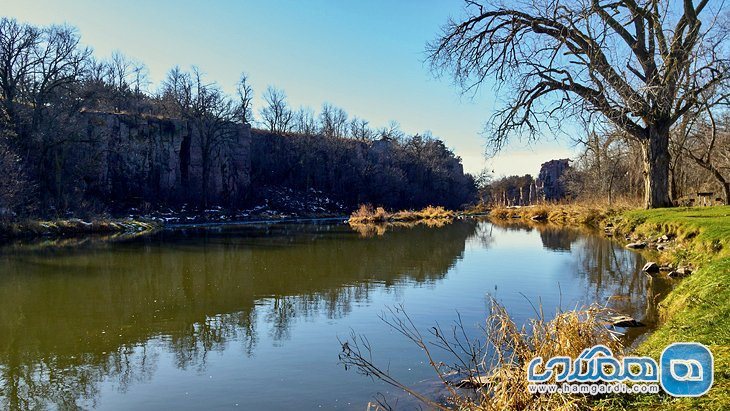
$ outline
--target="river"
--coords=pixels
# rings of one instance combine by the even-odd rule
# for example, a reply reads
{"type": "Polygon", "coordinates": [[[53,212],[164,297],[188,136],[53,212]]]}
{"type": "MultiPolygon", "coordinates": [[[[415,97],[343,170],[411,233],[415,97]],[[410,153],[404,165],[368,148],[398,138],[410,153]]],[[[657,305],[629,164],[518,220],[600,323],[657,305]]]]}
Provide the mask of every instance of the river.
{"type": "Polygon", "coordinates": [[[340,223],[280,223],[167,230],[145,237],[120,241],[95,241],[53,246],[10,244],[0,249],[0,408],[5,409],[198,409],[364,409],[378,392],[408,410],[413,404],[409,398],[338,363],[340,344],[352,331],[369,337],[376,362],[388,367],[402,381],[432,395],[438,395],[433,373],[419,349],[383,322],[379,315],[400,303],[418,327],[425,330],[438,323],[446,327],[460,315],[468,334],[477,337],[489,310],[489,295],[503,303],[519,324],[535,316],[533,305],[541,304],[546,314],[598,301],[650,324],[654,318],[654,297],[666,288],[640,273],[644,258],[603,237],[586,231],[545,226],[501,225],[467,218],[439,228],[395,228],[368,237],[340,223]]]}

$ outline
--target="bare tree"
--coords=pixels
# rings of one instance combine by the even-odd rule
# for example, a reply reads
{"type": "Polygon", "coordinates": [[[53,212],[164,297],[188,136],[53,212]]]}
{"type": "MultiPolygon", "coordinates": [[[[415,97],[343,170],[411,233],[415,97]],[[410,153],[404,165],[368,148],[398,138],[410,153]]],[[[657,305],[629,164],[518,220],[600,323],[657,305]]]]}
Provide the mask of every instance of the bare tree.
{"type": "Polygon", "coordinates": [[[405,133],[400,129],[400,124],[394,120],[390,120],[387,126],[379,128],[377,132],[378,137],[383,140],[389,140],[400,141],[405,137],[405,133]]]}
{"type": "Polygon", "coordinates": [[[499,85],[507,85],[509,102],[490,121],[493,135],[489,137],[492,147],[500,149],[511,135],[526,131],[534,138],[539,137],[543,125],[554,131],[566,114],[606,118],[642,144],[644,155],[645,189],[645,205],[649,208],[670,206],[669,189],[669,135],[671,127],[686,113],[698,105],[697,95],[730,77],[726,40],[728,22],[719,19],[721,10],[708,6],[708,0],[683,0],[681,5],[667,0],[621,0],[606,2],[594,0],[555,1],[543,0],[514,3],[467,0],[468,16],[461,21],[450,20],[439,39],[428,46],[433,67],[437,72],[450,71],[464,90],[471,90],[493,75],[499,85]]]}
{"type": "Polygon", "coordinates": [[[726,204],[730,204],[730,115],[726,112],[720,119],[716,119],[713,111],[708,108],[706,112],[706,118],[697,126],[688,131],[686,135],[686,142],[683,146],[685,154],[700,167],[710,173],[715,180],[722,186],[726,204]]]}
{"type": "Polygon", "coordinates": [[[108,74],[108,83],[121,90],[127,89],[131,83],[129,77],[131,74],[133,65],[132,61],[119,51],[114,51],[107,65],[108,74]]]}
{"type": "Polygon", "coordinates": [[[373,139],[374,135],[373,131],[369,127],[369,122],[363,119],[357,117],[353,117],[349,124],[349,133],[352,138],[361,141],[369,141],[373,139]]]}
{"type": "Polygon", "coordinates": [[[266,89],[263,97],[266,104],[261,110],[261,114],[262,120],[267,128],[273,133],[282,134],[290,131],[291,124],[293,117],[293,113],[286,100],[286,95],[284,91],[271,86],[266,89]]]}
{"type": "Polygon", "coordinates": [[[315,116],[314,112],[311,108],[307,107],[300,107],[294,115],[293,122],[294,123],[293,128],[295,132],[305,135],[315,135],[318,131],[318,127],[317,120],[315,116]]]}
{"type": "Polygon", "coordinates": [[[198,133],[197,143],[200,151],[202,175],[201,184],[202,206],[208,206],[209,188],[213,163],[217,158],[220,149],[234,134],[233,128],[237,115],[237,111],[232,101],[221,90],[215,83],[209,84],[205,83],[202,74],[195,66],[190,73],[183,72],[177,67],[170,71],[164,85],[163,92],[168,101],[172,101],[175,111],[192,125],[198,133]]]}
{"type": "Polygon", "coordinates": [[[69,147],[83,139],[74,127],[82,104],[78,92],[90,50],[79,45],[79,37],[74,28],[67,26],[50,26],[41,28],[19,23],[12,19],[0,18],[0,127],[6,136],[11,136],[7,143],[23,158],[33,162],[33,166],[26,169],[30,175],[38,180],[42,201],[42,212],[52,211],[51,196],[57,200],[65,196],[68,180],[63,168],[77,168],[71,158],[73,153],[69,147]]]}
{"type": "Polygon", "coordinates": [[[0,174],[4,177],[0,179],[0,220],[7,215],[13,215],[23,203],[27,202],[29,194],[32,190],[32,184],[27,177],[20,157],[13,152],[7,142],[7,137],[4,132],[0,132],[0,174]]]}
{"type": "Polygon", "coordinates": [[[568,186],[568,190],[574,195],[592,199],[596,199],[606,194],[608,205],[612,204],[616,197],[616,193],[620,192],[623,196],[634,196],[626,185],[622,186],[620,180],[626,182],[624,177],[628,175],[631,164],[628,160],[632,148],[628,143],[623,131],[612,127],[601,132],[595,130],[588,133],[586,138],[577,138],[585,148],[576,160],[572,172],[568,173],[564,179],[564,183],[568,186]],[[577,179],[575,174],[580,174],[581,178],[577,179]]]}
{"type": "Polygon", "coordinates": [[[0,107],[3,123],[9,125],[20,139],[24,139],[34,132],[50,102],[57,90],[67,88],[80,81],[85,64],[90,55],[90,49],[79,47],[79,38],[74,29],[68,26],[51,26],[41,29],[25,24],[20,24],[15,19],[1,18],[0,23],[0,107]]]}
{"type": "Polygon", "coordinates": [[[337,107],[328,103],[324,103],[319,117],[320,121],[321,133],[326,137],[330,137],[343,138],[347,133],[347,124],[348,116],[345,110],[339,107],[337,107]]]}
{"type": "Polygon", "coordinates": [[[250,124],[254,121],[252,104],[254,95],[253,89],[249,82],[247,73],[242,73],[238,83],[237,84],[237,94],[239,98],[241,121],[245,124],[250,124]]]}

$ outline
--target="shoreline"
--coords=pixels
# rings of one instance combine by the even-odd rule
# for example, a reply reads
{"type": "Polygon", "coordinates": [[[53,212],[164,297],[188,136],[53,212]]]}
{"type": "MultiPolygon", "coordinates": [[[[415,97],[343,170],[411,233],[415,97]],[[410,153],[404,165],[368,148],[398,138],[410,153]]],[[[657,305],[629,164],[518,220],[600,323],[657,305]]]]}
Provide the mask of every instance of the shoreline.
{"type": "Polygon", "coordinates": [[[715,377],[713,386],[705,396],[693,398],[675,398],[664,394],[653,396],[628,395],[599,399],[591,405],[596,409],[694,409],[703,408],[720,409],[730,407],[730,206],[668,208],[664,209],[640,210],[625,208],[603,208],[574,205],[557,205],[498,209],[492,211],[490,218],[507,221],[520,221],[538,224],[549,222],[561,226],[588,226],[616,239],[623,246],[638,244],[636,251],[648,256],[650,260],[674,268],[685,267],[692,272],[684,275],[659,304],[659,323],[638,345],[628,347],[632,352],[657,358],[668,344],[679,341],[696,341],[708,346],[715,357],[715,377]]]}
{"type": "MultiPolygon", "coordinates": [[[[218,220],[211,221],[197,218],[190,222],[167,222],[159,219],[147,217],[111,218],[99,218],[85,219],[77,218],[42,220],[29,219],[25,220],[0,222],[0,244],[20,240],[81,238],[98,235],[121,235],[125,234],[146,235],[165,230],[243,225],[254,224],[291,223],[326,221],[338,221],[344,223],[347,219],[348,215],[341,215],[333,216],[328,214],[323,216],[304,216],[298,217],[286,216],[278,217],[269,215],[251,216],[252,218],[227,220],[222,221],[218,220]]],[[[187,216],[179,216],[180,220],[187,216]]]]}

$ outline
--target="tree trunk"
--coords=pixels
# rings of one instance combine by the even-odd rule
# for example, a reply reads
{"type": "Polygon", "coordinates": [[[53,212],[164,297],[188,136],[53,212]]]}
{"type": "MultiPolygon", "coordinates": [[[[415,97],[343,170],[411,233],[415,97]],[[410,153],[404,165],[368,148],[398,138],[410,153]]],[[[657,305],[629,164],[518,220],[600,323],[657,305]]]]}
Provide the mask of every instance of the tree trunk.
{"type": "Polygon", "coordinates": [[[724,181],[723,186],[725,197],[725,203],[726,205],[730,205],[730,182],[725,182],[724,181]]]}
{"type": "Polygon", "coordinates": [[[669,194],[669,165],[670,161],[669,148],[669,127],[661,126],[650,126],[648,132],[648,139],[643,142],[644,172],[645,188],[644,192],[645,206],[648,209],[654,208],[671,207],[672,203],[669,194]]]}

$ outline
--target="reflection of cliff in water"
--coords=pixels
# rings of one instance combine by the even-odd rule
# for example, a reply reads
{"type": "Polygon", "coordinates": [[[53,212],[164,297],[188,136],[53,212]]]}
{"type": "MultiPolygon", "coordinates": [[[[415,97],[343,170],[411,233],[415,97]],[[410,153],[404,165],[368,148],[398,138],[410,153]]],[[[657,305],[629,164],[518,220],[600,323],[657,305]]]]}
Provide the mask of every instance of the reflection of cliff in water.
{"type": "Polygon", "coordinates": [[[94,402],[99,381],[109,377],[123,389],[131,382],[148,380],[156,369],[155,350],[146,350],[144,343],[156,337],[175,353],[178,367],[205,367],[206,352],[223,348],[231,339],[242,340],[248,355],[254,355],[257,338],[256,316],[265,316],[273,339],[286,339],[291,319],[325,311],[331,318],[346,314],[355,302],[368,301],[371,289],[397,286],[405,282],[428,282],[440,280],[464,251],[466,239],[475,232],[474,222],[459,222],[440,229],[418,228],[392,231],[379,238],[363,239],[344,226],[300,225],[244,226],[234,229],[160,233],[154,237],[134,242],[100,245],[78,250],[62,250],[25,253],[16,247],[11,254],[0,254],[0,406],[4,409],[28,409],[53,404],[62,409],[76,408],[79,398],[94,402]]]}

